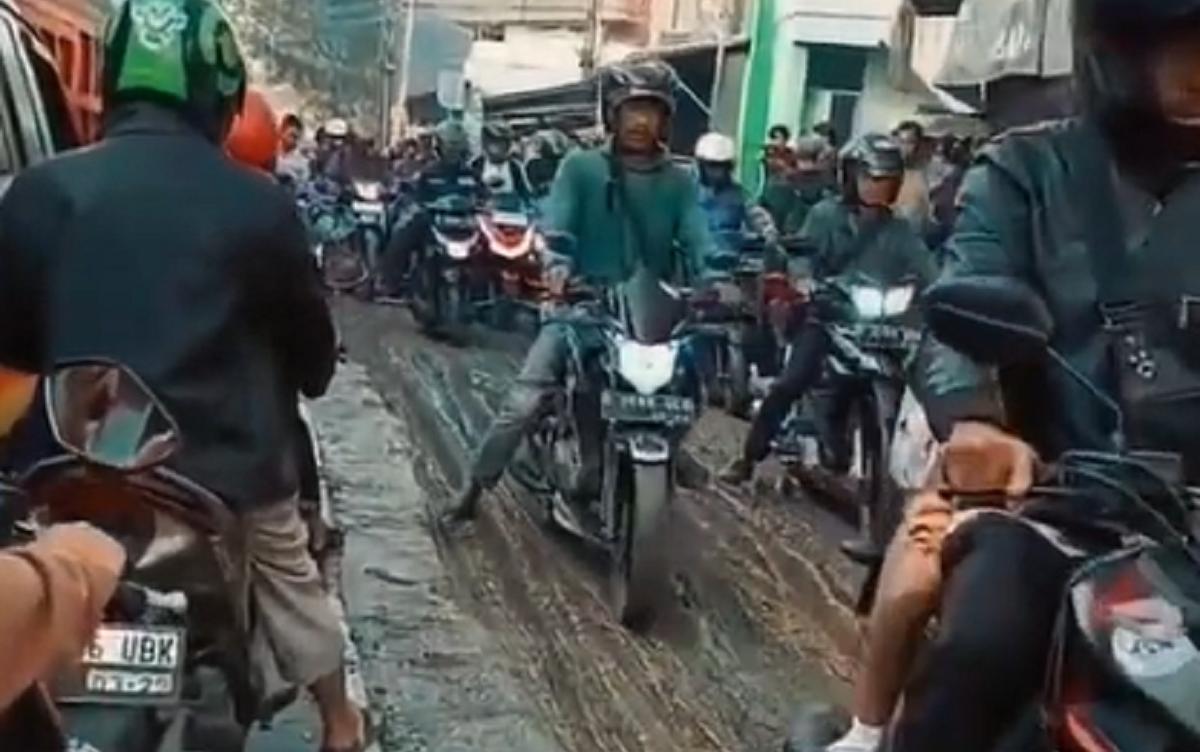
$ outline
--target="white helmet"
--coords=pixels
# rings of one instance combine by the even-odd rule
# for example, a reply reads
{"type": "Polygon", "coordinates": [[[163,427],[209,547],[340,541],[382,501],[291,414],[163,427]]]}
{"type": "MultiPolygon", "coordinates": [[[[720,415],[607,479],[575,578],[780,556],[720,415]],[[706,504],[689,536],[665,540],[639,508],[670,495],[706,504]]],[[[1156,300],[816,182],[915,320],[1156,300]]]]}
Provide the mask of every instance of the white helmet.
{"type": "Polygon", "coordinates": [[[324,131],[327,136],[335,138],[346,138],[349,134],[349,126],[346,120],[339,118],[335,118],[328,121],[324,127],[324,131]]]}
{"type": "Polygon", "coordinates": [[[732,139],[720,133],[711,132],[704,135],[697,141],[694,152],[694,156],[698,162],[705,162],[719,164],[732,164],[736,162],[736,147],[732,139]]]}

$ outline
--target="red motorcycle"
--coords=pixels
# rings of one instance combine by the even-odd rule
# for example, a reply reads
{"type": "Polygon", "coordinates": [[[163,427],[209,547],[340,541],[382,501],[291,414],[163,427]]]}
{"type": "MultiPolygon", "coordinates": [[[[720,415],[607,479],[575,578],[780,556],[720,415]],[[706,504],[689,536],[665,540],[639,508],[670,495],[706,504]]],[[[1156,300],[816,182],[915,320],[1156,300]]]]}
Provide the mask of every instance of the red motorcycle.
{"type": "Polygon", "coordinates": [[[491,209],[480,216],[480,226],[487,250],[485,263],[488,288],[481,306],[487,308],[489,322],[498,329],[511,330],[517,322],[516,320],[521,311],[537,311],[546,294],[542,276],[541,254],[545,247],[544,240],[532,221],[526,213],[491,209]]]}

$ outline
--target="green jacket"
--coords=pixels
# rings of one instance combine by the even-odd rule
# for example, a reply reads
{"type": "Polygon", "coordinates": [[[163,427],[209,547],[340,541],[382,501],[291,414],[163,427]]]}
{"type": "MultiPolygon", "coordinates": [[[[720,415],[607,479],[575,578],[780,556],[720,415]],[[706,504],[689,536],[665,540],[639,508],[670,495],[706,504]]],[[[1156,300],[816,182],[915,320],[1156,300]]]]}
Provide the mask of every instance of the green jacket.
{"type": "Polygon", "coordinates": [[[685,168],[665,157],[646,168],[625,167],[622,171],[628,206],[623,203],[620,190],[613,181],[612,152],[608,147],[571,152],[562,162],[548,199],[544,224],[547,232],[571,235],[575,241],[569,252],[573,273],[600,285],[627,280],[641,263],[664,280],[692,285],[704,267],[703,260],[716,250],[700,205],[696,180],[685,168]],[[639,240],[635,222],[640,222],[646,238],[639,240]],[[629,217],[636,211],[637,220],[629,217]]]}

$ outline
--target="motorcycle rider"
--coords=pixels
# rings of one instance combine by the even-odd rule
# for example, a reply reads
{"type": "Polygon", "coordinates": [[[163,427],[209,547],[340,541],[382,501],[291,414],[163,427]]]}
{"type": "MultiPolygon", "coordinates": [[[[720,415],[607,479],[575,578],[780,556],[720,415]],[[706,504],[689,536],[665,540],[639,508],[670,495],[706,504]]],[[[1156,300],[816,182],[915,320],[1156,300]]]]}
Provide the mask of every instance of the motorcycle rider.
{"type": "MultiPolygon", "coordinates": [[[[935,276],[931,257],[912,225],[894,216],[890,209],[903,179],[904,163],[897,143],[888,135],[872,133],[861,136],[842,151],[839,164],[840,194],[822,201],[811,211],[800,233],[801,239],[816,248],[810,275],[817,280],[854,273],[862,273],[887,286],[913,277],[921,287],[935,276]]],[[[829,345],[829,336],[822,319],[824,304],[820,299],[794,334],[790,357],[753,418],[741,455],[730,463],[721,474],[721,480],[736,484],[750,480],[758,463],[767,457],[771,443],[792,405],[810,389],[819,377],[829,345]]]]}
{"type": "MultiPolygon", "coordinates": [[[[1182,454],[1185,481],[1194,485],[1200,478],[1195,325],[1188,312],[1200,288],[1193,239],[1200,230],[1196,164],[1200,158],[1200,88],[1196,86],[1200,44],[1200,0],[1073,0],[1075,90],[1080,95],[1081,117],[1009,132],[982,151],[964,183],[956,228],[946,245],[943,279],[993,277],[1025,283],[1042,295],[1054,320],[1051,344],[1072,367],[1120,405],[1126,447],[1182,454]],[[1140,368],[1143,363],[1171,363],[1173,368],[1140,368]],[[1141,355],[1123,349],[1138,342],[1141,355]]],[[[902,616],[892,607],[890,629],[908,631],[937,609],[939,627],[910,676],[873,677],[877,681],[905,681],[901,707],[892,726],[889,752],[943,752],[994,749],[1043,687],[1050,642],[1065,587],[1077,561],[1015,518],[990,513],[956,529],[943,548],[922,552],[915,529],[903,530],[891,553],[898,569],[927,570],[925,576],[910,576],[875,609],[916,599],[925,612],[902,616]]],[[[1041,458],[1051,460],[1071,449],[1113,450],[1117,416],[1076,379],[1053,365],[1022,370],[983,368],[950,349],[938,348],[927,371],[927,409],[935,430],[948,438],[943,448],[945,482],[950,488],[1001,489],[1017,505],[1031,487],[1041,458]]]]}
{"type": "Polygon", "coordinates": [[[484,125],[481,135],[482,153],[471,161],[471,166],[480,185],[484,186],[491,196],[516,195],[525,206],[532,202],[534,194],[523,164],[514,152],[512,131],[506,124],[499,122],[490,122],[484,125]]]}
{"type": "Polygon", "coordinates": [[[280,140],[274,112],[266,98],[258,91],[251,89],[246,92],[240,112],[235,119],[225,140],[225,151],[235,160],[274,176],[279,157],[278,148],[280,140]]]}
{"type": "Polygon", "coordinates": [[[280,123],[280,142],[276,169],[278,174],[285,177],[291,181],[293,185],[302,185],[309,180],[311,173],[310,157],[301,149],[301,142],[304,132],[303,123],[299,116],[293,113],[287,113],[280,123]]]}
{"type": "Polygon", "coordinates": [[[415,208],[390,236],[384,256],[386,282],[391,298],[401,297],[408,280],[431,238],[430,216],[423,208],[446,196],[458,195],[468,198],[475,204],[484,200],[485,190],[468,160],[470,146],[467,132],[459,121],[447,120],[439,124],[433,133],[433,148],[436,159],[421,171],[413,186],[412,197],[415,208]]]}
{"type": "Polygon", "coordinates": [[[569,149],[567,136],[556,130],[548,130],[536,136],[536,152],[526,164],[525,168],[532,189],[537,197],[543,197],[548,193],[563,158],[569,149]]]}
{"type": "Polygon", "coordinates": [[[365,742],[365,719],[345,691],[341,628],[309,552],[297,502],[298,476],[292,445],[299,392],[314,398],[325,391],[338,361],[335,332],[303,226],[286,191],[228,158],[221,148],[246,92],[246,67],[230,23],[217,0],[185,0],[166,6],[156,0],[127,0],[113,8],[104,36],[101,90],[105,128],[100,143],[44,161],[17,175],[0,204],[0,333],[0,363],[28,373],[47,374],[64,360],[101,357],[125,364],[144,380],[178,421],[187,443],[168,464],[221,497],[241,521],[242,547],[250,561],[257,622],[285,681],[311,690],[322,717],[324,750],[360,750],[365,742]]]}
{"type": "MultiPolygon", "coordinates": [[[[601,286],[619,282],[644,265],[665,280],[696,278],[713,248],[692,175],[672,161],[666,145],[675,103],[676,76],[672,68],[657,60],[616,65],[604,71],[604,123],[611,140],[599,149],[573,151],[564,161],[552,188],[545,219],[548,236],[557,254],[546,272],[552,293],[562,293],[571,274],[601,286]]],[[[543,325],[527,356],[509,400],[480,445],[468,480],[446,515],[451,524],[475,518],[482,493],[498,483],[524,437],[549,405],[554,388],[564,380],[569,345],[563,323],[543,325]]],[[[595,475],[598,451],[584,450],[585,475],[595,475]]]]}
{"type": "Polygon", "coordinates": [[[716,132],[709,132],[699,138],[694,150],[699,176],[701,206],[707,218],[710,234],[719,241],[748,231],[763,238],[769,245],[777,242],[778,234],[769,213],[751,200],[748,194],[735,178],[736,158],[736,146],[731,138],[716,132]]]}

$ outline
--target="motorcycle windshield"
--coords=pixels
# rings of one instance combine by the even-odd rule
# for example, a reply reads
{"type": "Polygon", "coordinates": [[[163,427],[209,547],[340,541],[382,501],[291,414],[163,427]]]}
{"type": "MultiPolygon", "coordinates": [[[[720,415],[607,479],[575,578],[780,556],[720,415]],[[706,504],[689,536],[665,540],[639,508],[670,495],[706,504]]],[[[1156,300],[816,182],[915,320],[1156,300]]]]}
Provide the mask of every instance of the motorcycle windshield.
{"type": "Polygon", "coordinates": [[[642,268],[633,276],[616,287],[613,293],[617,316],[625,328],[627,336],[639,342],[650,344],[665,342],[671,338],[676,328],[686,315],[686,304],[676,289],[658,279],[654,274],[642,268]]]}
{"type": "Polygon", "coordinates": [[[459,215],[467,215],[474,212],[474,207],[473,203],[469,197],[459,194],[451,194],[439,197],[428,205],[428,210],[436,214],[459,215]]]}

